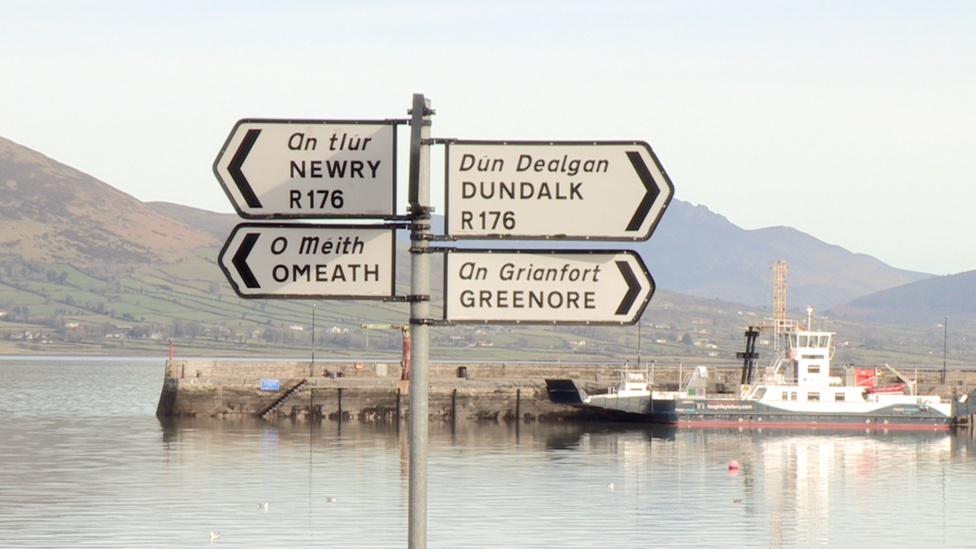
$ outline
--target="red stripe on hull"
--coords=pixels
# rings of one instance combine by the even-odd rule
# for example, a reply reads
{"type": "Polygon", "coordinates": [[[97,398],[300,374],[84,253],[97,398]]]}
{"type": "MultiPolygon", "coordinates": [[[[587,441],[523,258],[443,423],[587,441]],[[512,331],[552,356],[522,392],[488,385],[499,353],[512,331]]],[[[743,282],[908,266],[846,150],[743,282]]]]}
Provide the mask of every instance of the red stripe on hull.
{"type": "Polygon", "coordinates": [[[664,424],[685,427],[740,427],[759,428],[763,427],[774,428],[811,428],[889,430],[949,430],[951,426],[947,423],[922,424],[918,423],[891,423],[887,424],[879,423],[831,422],[764,422],[743,422],[719,420],[696,420],[692,421],[660,422],[664,424]]]}

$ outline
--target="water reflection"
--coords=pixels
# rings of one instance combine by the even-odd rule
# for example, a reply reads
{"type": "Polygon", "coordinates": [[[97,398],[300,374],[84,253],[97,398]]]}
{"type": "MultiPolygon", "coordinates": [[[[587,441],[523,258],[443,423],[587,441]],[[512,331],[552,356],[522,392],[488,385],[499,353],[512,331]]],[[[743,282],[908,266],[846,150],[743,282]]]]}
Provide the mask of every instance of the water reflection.
{"type": "MultiPolygon", "coordinates": [[[[682,429],[636,425],[432,423],[429,431],[428,547],[837,547],[968,546],[969,495],[976,489],[976,457],[971,436],[944,432],[842,432],[682,429]],[[738,471],[728,470],[732,459],[742,464],[738,471]]],[[[16,365],[0,363],[9,396],[0,402],[0,496],[0,530],[4,547],[210,547],[210,530],[222,534],[212,544],[239,547],[406,547],[408,429],[386,424],[267,422],[263,420],[158,419],[153,415],[162,371],[154,363],[36,363],[16,365]],[[49,372],[57,371],[59,383],[52,383],[49,372]]]]}

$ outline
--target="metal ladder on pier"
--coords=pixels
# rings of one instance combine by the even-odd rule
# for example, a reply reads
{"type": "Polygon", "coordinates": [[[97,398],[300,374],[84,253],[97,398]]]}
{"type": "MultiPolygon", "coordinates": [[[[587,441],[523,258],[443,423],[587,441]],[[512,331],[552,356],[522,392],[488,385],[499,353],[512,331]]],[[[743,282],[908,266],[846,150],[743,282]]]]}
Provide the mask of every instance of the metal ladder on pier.
{"type": "Polygon", "coordinates": [[[269,404],[259,411],[256,416],[267,419],[267,415],[276,409],[286,400],[296,393],[307,383],[307,379],[300,379],[293,383],[291,387],[286,390],[269,404]]]}

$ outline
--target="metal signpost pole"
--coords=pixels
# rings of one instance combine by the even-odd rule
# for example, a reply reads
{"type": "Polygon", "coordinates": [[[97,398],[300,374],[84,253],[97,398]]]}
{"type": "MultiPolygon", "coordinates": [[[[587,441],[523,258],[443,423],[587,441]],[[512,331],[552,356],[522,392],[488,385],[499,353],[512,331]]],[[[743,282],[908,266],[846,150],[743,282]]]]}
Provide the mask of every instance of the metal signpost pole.
{"type": "Polygon", "coordinates": [[[429,156],[430,116],[429,101],[421,94],[414,94],[412,102],[409,194],[411,212],[411,289],[410,296],[412,343],[410,353],[411,370],[409,384],[409,454],[408,549],[426,549],[427,505],[428,392],[430,259],[428,251],[430,228],[429,187],[430,165],[429,156]]]}
{"type": "Polygon", "coordinates": [[[311,377],[315,374],[313,372],[315,360],[315,310],[316,306],[313,302],[312,306],[312,310],[311,337],[311,363],[309,373],[309,377],[311,377]]]}
{"type": "Polygon", "coordinates": [[[942,383],[943,385],[947,384],[947,369],[946,365],[947,351],[947,332],[948,318],[949,317],[945,316],[943,327],[944,327],[944,338],[943,361],[942,383]]]}

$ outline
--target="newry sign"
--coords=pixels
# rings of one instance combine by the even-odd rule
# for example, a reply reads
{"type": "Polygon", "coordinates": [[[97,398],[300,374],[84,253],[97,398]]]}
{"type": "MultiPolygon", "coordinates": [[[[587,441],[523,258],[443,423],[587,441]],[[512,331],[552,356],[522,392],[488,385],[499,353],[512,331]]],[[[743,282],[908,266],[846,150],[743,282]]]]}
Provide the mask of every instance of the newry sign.
{"type": "Polygon", "coordinates": [[[271,120],[240,120],[234,127],[214,163],[214,173],[240,216],[247,218],[328,218],[387,217],[396,214],[396,125],[388,122],[359,121],[271,120]]]}

